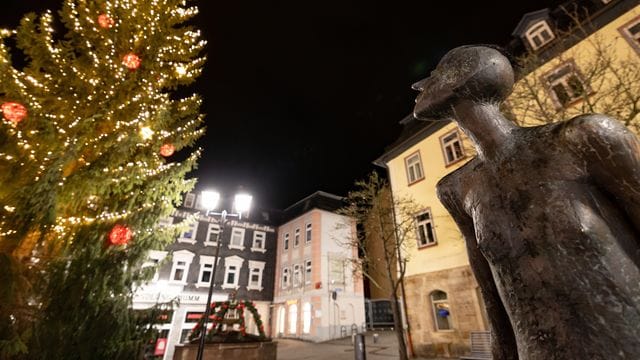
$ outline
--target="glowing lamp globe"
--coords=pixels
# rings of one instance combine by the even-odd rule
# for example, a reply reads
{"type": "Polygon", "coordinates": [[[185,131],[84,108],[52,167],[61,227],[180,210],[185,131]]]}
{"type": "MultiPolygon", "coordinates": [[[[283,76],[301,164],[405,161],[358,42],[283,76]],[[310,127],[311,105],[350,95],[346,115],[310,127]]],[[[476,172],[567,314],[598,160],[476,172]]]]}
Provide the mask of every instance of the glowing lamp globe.
{"type": "Polygon", "coordinates": [[[235,211],[238,213],[242,214],[248,212],[250,209],[252,200],[252,196],[247,194],[238,194],[236,195],[235,196],[234,203],[235,211]]]}
{"type": "Polygon", "coordinates": [[[169,143],[162,145],[160,149],[160,154],[164,157],[168,157],[172,155],[175,151],[175,146],[172,144],[169,143]]]}
{"type": "Polygon", "coordinates": [[[12,123],[16,124],[23,120],[27,116],[28,112],[26,108],[21,104],[14,102],[6,102],[1,105],[2,114],[4,118],[12,123]]]}
{"type": "Polygon", "coordinates": [[[134,233],[126,225],[116,224],[112,229],[109,234],[108,239],[110,245],[126,245],[131,239],[134,233]]]}
{"type": "Polygon", "coordinates": [[[115,23],[115,21],[106,14],[103,13],[98,16],[98,23],[101,28],[108,29],[112,27],[115,23]]]}
{"type": "Polygon", "coordinates": [[[138,69],[141,64],[141,60],[137,55],[133,53],[130,53],[123,56],[122,62],[127,68],[131,70],[135,70],[138,69]]]}

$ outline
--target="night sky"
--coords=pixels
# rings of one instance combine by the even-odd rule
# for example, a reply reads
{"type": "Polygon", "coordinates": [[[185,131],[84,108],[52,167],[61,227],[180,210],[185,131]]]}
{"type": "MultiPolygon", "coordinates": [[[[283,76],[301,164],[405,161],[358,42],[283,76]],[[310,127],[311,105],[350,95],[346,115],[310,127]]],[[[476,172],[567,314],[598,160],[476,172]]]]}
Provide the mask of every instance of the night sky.
{"type": "MultiPolygon", "coordinates": [[[[506,44],[523,14],[558,4],[559,0],[471,2],[451,1],[374,1],[370,0],[280,1],[203,1],[194,2],[202,9],[197,21],[206,41],[208,59],[204,73],[193,88],[204,97],[207,133],[199,143],[204,149],[199,168],[190,175],[199,178],[197,189],[214,188],[225,194],[232,194],[240,188],[252,193],[257,206],[264,208],[283,208],[319,189],[344,196],[355,180],[363,178],[376,167],[371,164],[400,133],[399,121],[412,111],[415,92],[409,87],[412,83],[426,76],[449,49],[460,45],[476,43],[506,44]]],[[[16,26],[22,13],[59,7],[61,0],[3,0],[0,26],[16,26]]]]}

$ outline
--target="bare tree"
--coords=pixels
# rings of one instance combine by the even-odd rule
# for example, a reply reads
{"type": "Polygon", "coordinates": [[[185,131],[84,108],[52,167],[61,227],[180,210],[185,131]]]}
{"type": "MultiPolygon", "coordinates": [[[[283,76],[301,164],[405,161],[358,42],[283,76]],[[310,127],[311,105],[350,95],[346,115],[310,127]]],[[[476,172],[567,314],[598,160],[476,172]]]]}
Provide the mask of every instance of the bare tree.
{"type": "Polygon", "coordinates": [[[517,82],[507,104],[516,121],[523,125],[537,125],[563,120],[584,113],[603,113],[614,117],[623,122],[630,130],[640,133],[640,61],[635,51],[626,44],[626,40],[619,36],[612,36],[602,32],[591,33],[595,27],[590,23],[588,16],[575,9],[565,9],[565,15],[570,19],[571,27],[564,31],[556,31],[557,40],[553,50],[561,53],[549,60],[536,53],[529,53],[518,58],[522,76],[517,82]],[[561,77],[565,80],[553,82],[561,77]]]}
{"type": "Polygon", "coordinates": [[[348,194],[347,199],[348,205],[339,212],[356,220],[358,224],[357,236],[348,240],[345,246],[354,247],[359,250],[359,257],[352,260],[352,268],[359,275],[368,278],[373,285],[379,288],[388,290],[394,319],[394,325],[398,340],[399,358],[403,360],[408,358],[407,348],[404,333],[399,298],[399,294],[405,274],[408,259],[405,252],[409,239],[415,239],[415,227],[413,216],[419,209],[418,205],[409,199],[393,197],[388,183],[385,179],[380,178],[376,172],[372,172],[366,180],[360,180],[355,183],[356,189],[348,194]]]}

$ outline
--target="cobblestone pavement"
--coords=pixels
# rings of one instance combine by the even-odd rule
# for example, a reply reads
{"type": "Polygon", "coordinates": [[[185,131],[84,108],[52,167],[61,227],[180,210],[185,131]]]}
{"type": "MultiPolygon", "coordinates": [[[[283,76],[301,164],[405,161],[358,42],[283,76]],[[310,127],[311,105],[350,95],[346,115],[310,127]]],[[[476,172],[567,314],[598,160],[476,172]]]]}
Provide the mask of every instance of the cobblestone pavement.
{"type": "MultiPolygon", "coordinates": [[[[354,351],[350,336],[349,338],[339,339],[321,343],[313,343],[299,340],[287,339],[277,339],[278,347],[277,351],[278,355],[278,360],[354,360],[354,351]]],[[[373,343],[373,332],[367,332],[365,339],[366,356],[367,360],[389,360],[398,358],[397,342],[394,333],[390,331],[378,331],[379,336],[377,343],[373,343]]]]}

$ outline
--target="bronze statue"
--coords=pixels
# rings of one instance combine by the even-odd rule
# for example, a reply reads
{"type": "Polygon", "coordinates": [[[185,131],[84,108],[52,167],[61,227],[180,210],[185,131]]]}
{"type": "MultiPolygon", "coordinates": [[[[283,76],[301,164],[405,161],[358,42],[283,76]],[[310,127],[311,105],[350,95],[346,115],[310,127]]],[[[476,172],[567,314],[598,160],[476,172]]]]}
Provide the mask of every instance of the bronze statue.
{"type": "Polygon", "coordinates": [[[494,337],[493,349],[494,359],[548,360],[555,359],[640,359],[640,144],[637,138],[616,120],[604,115],[582,115],[567,121],[535,127],[519,127],[501,114],[498,106],[511,92],[514,82],[513,70],[508,59],[495,49],[482,46],[465,46],[450,50],[429,77],[413,86],[422,93],[416,99],[414,115],[422,119],[452,118],[472,141],[477,151],[476,157],[441,180],[437,187],[439,197],[458,225],[465,239],[471,265],[483,294],[494,337]]]}

